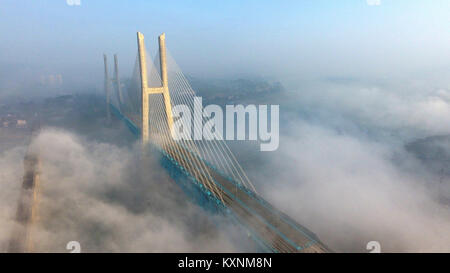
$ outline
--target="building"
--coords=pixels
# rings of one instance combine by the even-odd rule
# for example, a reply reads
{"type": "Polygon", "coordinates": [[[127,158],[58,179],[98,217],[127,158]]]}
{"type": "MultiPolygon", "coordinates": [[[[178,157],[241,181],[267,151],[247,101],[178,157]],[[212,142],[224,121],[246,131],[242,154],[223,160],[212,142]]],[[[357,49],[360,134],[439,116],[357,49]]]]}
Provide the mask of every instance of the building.
{"type": "Polygon", "coordinates": [[[27,121],[25,120],[17,120],[16,124],[16,128],[23,128],[27,127],[27,121]]]}

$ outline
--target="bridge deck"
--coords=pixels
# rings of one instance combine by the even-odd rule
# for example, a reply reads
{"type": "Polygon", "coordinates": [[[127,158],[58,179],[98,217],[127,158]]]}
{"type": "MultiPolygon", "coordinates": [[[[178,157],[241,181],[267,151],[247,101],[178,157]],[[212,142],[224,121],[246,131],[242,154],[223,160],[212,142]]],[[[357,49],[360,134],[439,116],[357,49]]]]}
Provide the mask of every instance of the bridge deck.
{"type": "Polygon", "coordinates": [[[36,189],[38,182],[38,172],[37,174],[38,157],[28,151],[24,159],[24,175],[19,203],[16,214],[16,220],[19,225],[16,226],[10,239],[8,252],[16,253],[19,252],[32,252],[32,242],[30,237],[30,233],[35,215],[36,197],[36,189]]]}

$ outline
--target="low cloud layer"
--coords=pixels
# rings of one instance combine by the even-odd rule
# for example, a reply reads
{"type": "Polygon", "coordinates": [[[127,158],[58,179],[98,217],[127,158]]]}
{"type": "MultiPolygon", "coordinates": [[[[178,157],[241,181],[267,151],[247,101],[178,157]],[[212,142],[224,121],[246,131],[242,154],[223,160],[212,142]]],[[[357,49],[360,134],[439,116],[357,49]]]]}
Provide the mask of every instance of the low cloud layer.
{"type": "MultiPolygon", "coordinates": [[[[231,239],[236,232],[219,217],[209,217],[198,207],[189,202],[181,191],[161,169],[157,159],[149,157],[144,164],[139,161],[139,146],[130,148],[88,141],[71,133],[55,129],[45,129],[34,140],[30,147],[39,152],[41,159],[41,179],[38,218],[32,234],[36,252],[68,252],[65,245],[70,241],[79,241],[83,252],[203,252],[216,251],[220,252],[239,251],[231,239]]],[[[6,152],[1,156],[2,186],[1,226],[2,232],[1,242],[4,252],[12,228],[21,182],[23,151],[19,149],[6,152]],[[8,167],[12,169],[7,173],[3,173],[8,167]]]]}
{"type": "Polygon", "coordinates": [[[323,241],[337,251],[364,251],[366,243],[374,240],[380,242],[384,251],[450,251],[450,216],[448,204],[442,204],[436,201],[437,177],[428,176],[424,177],[418,172],[424,171],[419,164],[405,154],[401,155],[403,161],[411,160],[414,162],[401,162],[408,165],[403,169],[397,165],[394,158],[400,157],[382,145],[360,140],[306,124],[296,127],[302,133],[285,140],[291,148],[283,151],[283,166],[279,166],[282,174],[275,189],[271,188],[266,191],[272,200],[290,214],[319,234],[323,241]]]}
{"type": "Polygon", "coordinates": [[[370,130],[375,129],[383,133],[388,133],[394,136],[402,137],[406,140],[438,134],[450,134],[450,87],[443,85],[415,85],[414,83],[393,85],[389,83],[366,85],[360,82],[348,83],[326,82],[318,84],[310,84],[296,94],[297,106],[299,110],[303,109],[317,120],[344,129],[350,125],[358,126],[362,129],[370,130]]]}
{"type": "MultiPolygon", "coordinates": [[[[422,160],[435,156],[433,150],[422,150],[423,157],[404,148],[416,140],[431,136],[450,134],[450,90],[443,88],[432,88],[419,91],[409,88],[409,94],[393,87],[377,85],[366,87],[355,84],[322,83],[316,86],[311,85],[295,94],[296,106],[285,106],[284,134],[280,138],[280,150],[267,159],[265,165],[271,166],[272,180],[267,181],[267,176],[257,178],[264,182],[264,195],[274,204],[319,235],[322,240],[336,251],[366,252],[366,244],[370,241],[379,241],[383,252],[411,252],[450,251],[450,177],[435,172],[422,160]]],[[[440,151],[450,153],[449,141],[440,143],[440,151]]]]}
{"type": "MultiPolygon", "coordinates": [[[[307,84],[299,91],[291,94],[287,103],[280,106],[280,148],[277,152],[256,154],[249,148],[237,150],[237,157],[248,171],[259,192],[274,205],[314,232],[332,249],[339,252],[367,252],[366,245],[369,241],[379,241],[383,252],[411,252],[450,251],[450,169],[444,161],[450,157],[450,91],[445,84],[418,85],[410,84],[365,84],[360,81],[332,81],[307,84]]],[[[150,158],[143,166],[139,160],[139,147],[128,147],[90,140],[70,132],[49,128],[34,139],[32,147],[40,150],[42,161],[42,189],[38,224],[35,232],[36,250],[66,252],[65,245],[70,241],[79,241],[83,251],[141,252],[184,251],[252,251],[249,246],[236,243],[233,236],[239,233],[219,217],[209,217],[191,202],[161,169],[158,160],[150,158]]],[[[26,147],[19,147],[1,152],[0,161],[1,194],[0,205],[1,250],[5,250],[12,228],[23,172],[22,162],[26,147]]]]}

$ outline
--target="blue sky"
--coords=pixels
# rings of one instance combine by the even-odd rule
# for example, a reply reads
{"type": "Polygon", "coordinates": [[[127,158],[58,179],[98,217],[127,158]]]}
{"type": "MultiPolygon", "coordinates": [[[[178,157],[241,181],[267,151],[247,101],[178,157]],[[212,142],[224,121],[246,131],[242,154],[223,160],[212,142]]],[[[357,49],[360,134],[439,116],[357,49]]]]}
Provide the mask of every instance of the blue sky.
{"type": "Polygon", "coordinates": [[[34,67],[47,73],[63,73],[66,80],[72,77],[92,82],[102,73],[102,53],[118,53],[125,74],[129,74],[136,54],[136,30],[145,33],[148,48],[152,51],[156,49],[157,34],[166,32],[168,48],[185,73],[200,76],[224,77],[243,74],[291,78],[307,76],[311,77],[376,75],[385,76],[399,71],[444,70],[449,68],[450,58],[450,0],[382,0],[379,6],[368,5],[367,0],[241,1],[159,1],[81,0],[81,6],[70,6],[63,0],[2,0],[0,6],[0,34],[0,64],[7,65],[17,64],[34,67]]]}

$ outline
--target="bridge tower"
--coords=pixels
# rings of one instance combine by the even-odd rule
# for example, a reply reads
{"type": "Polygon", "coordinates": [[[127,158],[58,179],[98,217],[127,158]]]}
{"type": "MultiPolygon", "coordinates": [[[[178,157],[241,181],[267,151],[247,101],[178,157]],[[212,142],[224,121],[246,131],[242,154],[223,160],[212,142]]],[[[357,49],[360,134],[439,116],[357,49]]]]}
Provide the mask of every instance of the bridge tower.
{"type": "Polygon", "coordinates": [[[114,54],[114,73],[115,71],[113,82],[115,82],[117,88],[118,100],[120,108],[123,105],[124,101],[123,95],[122,93],[122,89],[119,76],[118,63],[118,59],[117,54],[114,54]]]}
{"type": "Polygon", "coordinates": [[[105,53],[104,56],[104,71],[105,77],[104,86],[106,98],[106,107],[107,119],[107,123],[110,124],[111,120],[110,101],[110,82],[108,70],[107,57],[105,53]]]}
{"type": "Polygon", "coordinates": [[[146,55],[144,39],[144,35],[138,31],[137,35],[139,62],[141,85],[141,96],[142,100],[141,105],[141,131],[143,144],[148,143],[149,139],[149,94],[162,94],[164,102],[169,131],[172,132],[173,126],[172,107],[168,85],[167,64],[166,58],[165,35],[164,33],[159,36],[160,74],[161,72],[161,86],[157,87],[149,87],[148,84],[147,72],[146,55]]]}
{"type": "Polygon", "coordinates": [[[109,77],[107,58],[106,54],[104,54],[104,58],[105,82],[104,84],[106,100],[106,106],[108,122],[110,121],[111,111],[110,112],[111,94],[111,83],[115,84],[116,88],[116,96],[118,103],[119,108],[122,108],[124,104],[124,99],[123,95],[122,88],[119,76],[118,62],[118,58],[117,54],[114,54],[114,76],[111,80],[109,77]]]}

